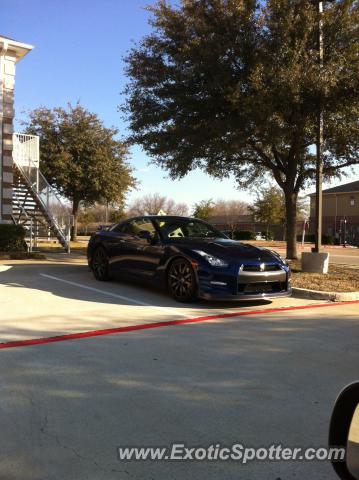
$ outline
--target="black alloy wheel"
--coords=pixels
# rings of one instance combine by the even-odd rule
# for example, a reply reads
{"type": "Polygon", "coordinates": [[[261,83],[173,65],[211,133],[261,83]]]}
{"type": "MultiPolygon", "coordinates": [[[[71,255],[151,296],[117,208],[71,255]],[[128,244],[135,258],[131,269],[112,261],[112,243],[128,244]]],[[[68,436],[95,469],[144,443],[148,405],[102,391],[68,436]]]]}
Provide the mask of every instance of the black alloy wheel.
{"type": "Polygon", "coordinates": [[[110,279],[109,270],[109,262],[108,257],[106,251],[102,247],[98,247],[95,251],[92,259],[91,266],[93,273],[96,279],[100,281],[106,281],[110,279]]]}
{"type": "Polygon", "coordinates": [[[195,300],[197,296],[197,290],[195,274],[191,265],[186,259],[177,259],[169,266],[167,277],[168,289],[173,298],[181,302],[189,302],[195,300]]]}

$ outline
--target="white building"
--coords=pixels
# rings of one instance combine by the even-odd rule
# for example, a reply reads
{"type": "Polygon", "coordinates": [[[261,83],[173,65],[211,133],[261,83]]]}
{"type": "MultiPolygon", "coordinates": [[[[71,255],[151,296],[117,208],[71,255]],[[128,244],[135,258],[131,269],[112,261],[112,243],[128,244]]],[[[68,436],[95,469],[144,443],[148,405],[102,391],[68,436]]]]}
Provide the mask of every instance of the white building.
{"type": "Polygon", "coordinates": [[[33,47],[0,35],[0,176],[1,180],[0,185],[0,223],[12,223],[12,197],[13,175],[13,129],[14,107],[14,92],[16,63],[24,57],[33,47]]]}
{"type": "Polygon", "coordinates": [[[48,240],[52,237],[56,238],[67,250],[69,246],[69,232],[70,220],[68,207],[61,200],[42,174],[40,170],[39,138],[32,135],[13,133],[15,71],[17,62],[23,58],[33,47],[0,35],[0,180],[0,223],[13,223],[23,225],[26,230],[26,237],[30,247],[42,237],[48,240]]]}

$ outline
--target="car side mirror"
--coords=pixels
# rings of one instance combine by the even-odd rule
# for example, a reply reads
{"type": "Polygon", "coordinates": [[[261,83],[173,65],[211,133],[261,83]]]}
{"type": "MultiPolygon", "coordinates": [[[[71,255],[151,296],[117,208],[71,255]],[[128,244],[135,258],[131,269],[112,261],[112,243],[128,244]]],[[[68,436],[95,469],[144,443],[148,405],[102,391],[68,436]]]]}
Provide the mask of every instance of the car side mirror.
{"type": "Polygon", "coordinates": [[[330,423],[329,438],[329,448],[345,447],[346,451],[345,461],[332,460],[333,467],[339,477],[344,480],[359,480],[359,382],[355,382],[344,388],[340,393],[335,403],[330,423]]]}

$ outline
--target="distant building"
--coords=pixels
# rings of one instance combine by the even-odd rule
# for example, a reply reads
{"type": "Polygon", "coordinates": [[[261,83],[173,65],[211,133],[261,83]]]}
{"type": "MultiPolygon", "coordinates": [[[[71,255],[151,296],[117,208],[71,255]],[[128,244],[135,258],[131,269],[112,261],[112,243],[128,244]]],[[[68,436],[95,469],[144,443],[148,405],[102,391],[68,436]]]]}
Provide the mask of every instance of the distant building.
{"type": "MultiPolygon", "coordinates": [[[[339,243],[344,243],[344,238],[349,243],[357,244],[359,241],[359,180],[342,185],[324,190],[323,191],[323,234],[328,235],[333,235],[339,243]]],[[[310,195],[310,230],[314,233],[315,215],[315,192],[310,195]]]]}
{"type": "MultiPolygon", "coordinates": [[[[257,234],[262,232],[266,233],[267,229],[272,233],[275,240],[285,240],[285,224],[272,224],[268,226],[267,224],[255,221],[253,215],[249,214],[243,215],[219,215],[209,217],[209,223],[210,223],[220,230],[225,232],[231,236],[231,232],[238,231],[251,231],[257,234]]],[[[302,222],[298,222],[297,229],[298,234],[301,232],[302,222]]]]}

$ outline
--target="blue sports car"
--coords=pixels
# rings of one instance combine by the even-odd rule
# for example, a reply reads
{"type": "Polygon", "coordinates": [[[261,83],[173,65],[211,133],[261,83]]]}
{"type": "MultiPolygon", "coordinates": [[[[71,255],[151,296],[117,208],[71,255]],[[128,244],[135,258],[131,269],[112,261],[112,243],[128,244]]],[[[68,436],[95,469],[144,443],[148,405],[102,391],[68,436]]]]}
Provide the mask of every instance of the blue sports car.
{"type": "Polygon", "coordinates": [[[193,218],[173,216],[141,216],[124,221],[106,230],[99,231],[92,235],[88,247],[88,264],[97,280],[105,281],[118,275],[129,277],[146,279],[153,283],[155,282],[167,289],[177,301],[188,302],[197,298],[248,300],[288,296],[291,294],[290,277],[290,270],[286,263],[276,252],[231,240],[225,235],[206,222],[193,218]]]}

